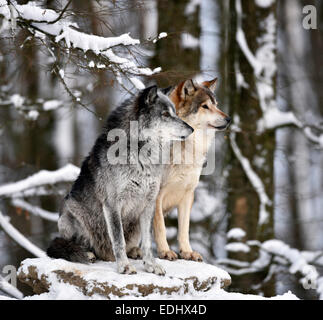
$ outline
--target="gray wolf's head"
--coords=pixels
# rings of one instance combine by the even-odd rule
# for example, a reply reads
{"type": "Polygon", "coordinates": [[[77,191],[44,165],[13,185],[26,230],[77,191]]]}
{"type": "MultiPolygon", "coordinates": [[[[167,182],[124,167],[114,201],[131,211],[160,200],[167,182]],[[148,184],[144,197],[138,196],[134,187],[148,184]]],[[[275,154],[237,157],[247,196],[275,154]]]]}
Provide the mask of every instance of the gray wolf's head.
{"type": "Polygon", "coordinates": [[[193,128],[177,116],[174,104],[162,91],[158,90],[156,86],[152,86],[145,89],[140,93],[138,101],[139,121],[141,122],[144,129],[150,129],[150,130],[156,138],[161,138],[166,140],[185,140],[194,130],[193,128]]]}

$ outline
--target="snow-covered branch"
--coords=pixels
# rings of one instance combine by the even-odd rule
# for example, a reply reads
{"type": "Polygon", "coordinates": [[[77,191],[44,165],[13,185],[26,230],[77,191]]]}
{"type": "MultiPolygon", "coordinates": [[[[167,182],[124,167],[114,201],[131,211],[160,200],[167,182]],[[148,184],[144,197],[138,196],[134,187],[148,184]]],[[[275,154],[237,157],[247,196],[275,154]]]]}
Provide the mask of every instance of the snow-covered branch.
{"type": "MultiPolygon", "coordinates": [[[[304,289],[315,289],[322,299],[323,297],[323,277],[320,276],[316,266],[322,266],[322,262],[323,252],[317,252],[299,251],[298,249],[292,248],[281,240],[272,239],[262,243],[258,241],[251,240],[244,242],[240,242],[240,252],[245,252],[245,247],[249,247],[249,251],[253,247],[258,249],[258,258],[252,262],[233,260],[235,259],[221,259],[214,261],[219,265],[223,267],[231,274],[237,276],[241,276],[247,274],[263,272],[265,270],[270,270],[270,273],[275,274],[278,270],[277,266],[281,265],[288,268],[288,272],[291,274],[300,276],[300,283],[304,289]]],[[[233,251],[237,252],[237,245],[233,251]]],[[[230,230],[228,234],[230,236],[230,230]]]]}
{"type": "Polygon", "coordinates": [[[261,245],[261,249],[272,255],[281,257],[287,261],[290,266],[288,271],[292,274],[300,273],[301,277],[301,283],[304,287],[308,284],[313,284],[317,282],[319,275],[315,267],[309,264],[308,263],[299,250],[290,247],[290,246],[279,240],[268,240],[261,245]]]}
{"type": "Polygon", "coordinates": [[[122,57],[120,49],[141,44],[138,39],[133,39],[128,33],[115,37],[104,37],[86,33],[80,30],[78,24],[73,22],[64,14],[68,6],[68,4],[60,13],[53,10],[39,7],[36,2],[29,2],[28,4],[20,5],[13,1],[0,0],[0,13],[4,18],[7,23],[4,23],[1,32],[5,29],[14,31],[16,26],[27,30],[35,37],[43,41],[48,41],[47,47],[51,51],[52,56],[56,57],[51,47],[59,47],[60,54],[64,53],[69,56],[74,52],[82,53],[78,56],[79,60],[85,59],[84,68],[88,67],[89,64],[86,55],[92,55],[96,61],[92,61],[93,66],[97,66],[113,72],[117,79],[122,85],[122,75],[128,78],[137,89],[142,89],[145,85],[136,77],[141,76],[149,76],[161,71],[160,67],[153,70],[147,67],[140,66],[135,58],[131,56],[130,50],[123,50],[122,57]]]}
{"type": "Polygon", "coordinates": [[[32,243],[16,229],[15,229],[9,221],[8,218],[3,215],[1,211],[0,212],[0,225],[5,233],[6,233],[16,242],[22,247],[33,254],[34,256],[39,257],[46,257],[46,253],[32,243]]]}
{"type": "Polygon", "coordinates": [[[21,299],[23,298],[23,294],[17,288],[13,286],[8,282],[1,276],[0,277],[0,290],[1,290],[6,293],[12,297],[16,298],[17,299],[21,299]]]}
{"type": "MultiPolygon", "coordinates": [[[[35,215],[48,220],[56,222],[58,219],[58,213],[53,213],[38,207],[34,206],[23,200],[16,197],[24,195],[32,195],[40,190],[45,192],[44,186],[51,185],[62,182],[73,182],[78,176],[80,169],[72,164],[69,164],[55,171],[42,170],[29,177],[19,181],[0,186],[0,197],[12,197],[11,201],[13,205],[24,209],[35,215]]],[[[45,252],[40,249],[32,243],[16,229],[10,224],[8,217],[3,216],[0,211],[0,227],[16,242],[21,246],[33,254],[38,257],[42,257],[46,256],[45,252]]]]}
{"type": "Polygon", "coordinates": [[[46,112],[55,110],[63,106],[63,102],[55,99],[45,100],[32,101],[29,99],[16,93],[15,94],[9,95],[5,97],[3,96],[0,97],[0,106],[4,106],[13,107],[28,120],[36,120],[42,112],[46,112]]]}
{"type": "Polygon", "coordinates": [[[3,185],[0,186],[0,197],[9,197],[15,194],[24,192],[34,188],[41,187],[45,185],[52,185],[59,182],[73,182],[77,178],[80,169],[72,164],[69,164],[59,169],[54,171],[42,170],[31,176],[25,179],[15,182],[3,185]]]}
{"type": "Polygon", "coordinates": [[[267,211],[266,206],[271,206],[272,204],[266,192],[265,188],[261,179],[253,169],[248,159],[243,156],[241,151],[238,146],[235,138],[236,134],[233,132],[231,132],[230,137],[230,141],[232,149],[236,157],[239,161],[247,176],[251,184],[257,193],[259,198],[260,203],[259,214],[259,225],[262,225],[268,222],[269,215],[267,211]]]}
{"type": "Polygon", "coordinates": [[[18,207],[27,211],[36,216],[38,216],[46,220],[57,222],[59,217],[59,214],[55,212],[50,212],[41,208],[37,206],[32,205],[29,203],[21,199],[17,198],[13,198],[11,202],[13,206],[18,207]]]}

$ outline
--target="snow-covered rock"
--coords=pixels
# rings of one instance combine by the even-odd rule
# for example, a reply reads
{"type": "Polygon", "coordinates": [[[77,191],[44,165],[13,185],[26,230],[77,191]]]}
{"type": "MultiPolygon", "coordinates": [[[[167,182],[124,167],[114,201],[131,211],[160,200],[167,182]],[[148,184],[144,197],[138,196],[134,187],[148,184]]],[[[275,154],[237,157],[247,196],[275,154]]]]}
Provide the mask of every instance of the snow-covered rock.
{"type": "Polygon", "coordinates": [[[18,277],[20,281],[31,286],[36,294],[40,294],[48,292],[56,296],[62,291],[69,292],[78,292],[85,296],[93,296],[111,299],[123,297],[124,298],[133,298],[161,296],[174,294],[183,296],[187,295],[192,296],[211,290],[220,291],[231,283],[231,278],[227,272],[215,266],[203,263],[182,260],[174,261],[157,260],[166,269],[166,276],[160,276],[144,272],[142,261],[131,260],[137,270],[137,274],[133,275],[122,275],[117,273],[115,263],[99,261],[91,265],[87,265],[78,263],[73,263],[60,259],[51,259],[46,257],[42,258],[27,259],[23,261],[18,271],[18,277]]]}

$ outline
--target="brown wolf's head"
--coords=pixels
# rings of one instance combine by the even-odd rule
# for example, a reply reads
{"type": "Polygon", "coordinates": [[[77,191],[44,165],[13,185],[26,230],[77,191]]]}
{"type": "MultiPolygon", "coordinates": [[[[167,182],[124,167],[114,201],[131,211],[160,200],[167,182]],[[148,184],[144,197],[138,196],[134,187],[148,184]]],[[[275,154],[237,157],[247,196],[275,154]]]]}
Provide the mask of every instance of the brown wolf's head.
{"type": "Polygon", "coordinates": [[[214,93],[217,82],[217,78],[210,81],[205,81],[199,85],[190,79],[183,82],[178,85],[169,91],[168,95],[175,105],[178,116],[195,129],[205,129],[210,128],[218,131],[227,129],[231,121],[231,118],[219,109],[214,93]]]}

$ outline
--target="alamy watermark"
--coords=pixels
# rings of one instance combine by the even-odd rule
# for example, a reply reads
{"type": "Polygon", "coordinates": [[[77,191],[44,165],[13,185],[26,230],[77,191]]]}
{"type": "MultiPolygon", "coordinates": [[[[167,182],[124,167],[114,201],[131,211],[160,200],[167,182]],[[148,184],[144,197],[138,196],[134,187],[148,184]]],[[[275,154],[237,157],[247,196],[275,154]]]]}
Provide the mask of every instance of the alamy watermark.
{"type": "Polygon", "coordinates": [[[313,5],[308,5],[303,8],[303,13],[305,16],[303,19],[303,28],[306,30],[316,30],[317,28],[317,10],[315,6],[313,5]]]}
{"type": "Polygon", "coordinates": [[[301,281],[301,283],[304,289],[307,290],[316,290],[318,288],[318,284],[316,279],[308,278],[303,278],[301,281]]]}
{"type": "Polygon", "coordinates": [[[17,287],[17,270],[15,266],[11,265],[6,265],[2,268],[1,272],[3,276],[4,280],[11,284],[12,286],[17,287]]]}
{"type": "Polygon", "coordinates": [[[212,143],[215,139],[215,130],[211,129],[204,130],[202,129],[196,129],[193,134],[184,140],[172,139],[164,136],[165,133],[158,132],[158,130],[146,129],[139,130],[137,121],[130,121],[130,132],[118,128],[110,130],[107,134],[107,140],[110,145],[107,151],[107,159],[110,165],[132,165],[149,163],[155,165],[188,165],[202,168],[201,175],[209,175],[213,173],[215,169],[215,152],[213,148],[214,144],[212,143]]]}

